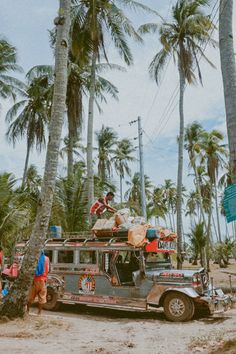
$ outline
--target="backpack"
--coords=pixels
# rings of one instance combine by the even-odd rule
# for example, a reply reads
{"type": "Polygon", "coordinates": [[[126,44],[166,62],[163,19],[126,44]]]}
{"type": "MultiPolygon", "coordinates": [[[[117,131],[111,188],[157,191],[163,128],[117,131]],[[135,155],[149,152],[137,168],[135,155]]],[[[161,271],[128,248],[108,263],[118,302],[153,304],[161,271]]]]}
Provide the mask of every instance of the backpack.
{"type": "Polygon", "coordinates": [[[36,276],[40,276],[43,275],[44,271],[45,255],[43,254],[41,254],[36,268],[35,273],[36,276]]]}

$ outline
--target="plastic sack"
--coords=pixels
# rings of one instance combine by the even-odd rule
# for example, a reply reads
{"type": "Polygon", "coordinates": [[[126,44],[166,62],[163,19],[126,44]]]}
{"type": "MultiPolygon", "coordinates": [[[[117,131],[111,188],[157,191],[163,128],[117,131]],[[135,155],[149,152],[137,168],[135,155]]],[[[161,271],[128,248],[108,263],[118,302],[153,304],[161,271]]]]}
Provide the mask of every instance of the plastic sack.
{"type": "Polygon", "coordinates": [[[146,235],[147,226],[143,225],[136,225],[134,226],[128,230],[128,243],[136,247],[138,247],[142,246],[147,242],[146,235]]]}
{"type": "Polygon", "coordinates": [[[117,211],[117,213],[119,213],[121,215],[128,215],[129,218],[130,214],[130,210],[128,208],[124,208],[117,211]]]}
{"type": "Polygon", "coordinates": [[[138,225],[145,224],[145,218],[142,216],[135,216],[132,222],[133,224],[137,225],[140,224],[138,225]]]}
{"type": "Polygon", "coordinates": [[[128,230],[133,227],[133,224],[129,222],[125,223],[124,223],[119,226],[118,230],[123,230],[121,231],[125,230],[128,230]]]}

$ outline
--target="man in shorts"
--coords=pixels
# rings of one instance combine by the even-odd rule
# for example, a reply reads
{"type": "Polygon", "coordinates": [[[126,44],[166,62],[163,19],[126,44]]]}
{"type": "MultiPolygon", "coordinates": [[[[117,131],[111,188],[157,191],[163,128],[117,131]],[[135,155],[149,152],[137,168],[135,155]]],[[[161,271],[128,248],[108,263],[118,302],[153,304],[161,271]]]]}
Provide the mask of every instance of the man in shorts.
{"type": "Polygon", "coordinates": [[[50,263],[49,258],[45,255],[43,251],[42,251],[39,259],[37,267],[35,273],[32,286],[29,291],[27,307],[28,312],[31,304],[32,304],[36,297],[38,297],[38,315],[40,315],[44,304],[48,301],[46,299],[47,293],[47,289],[46,282],[49,271],[50,263]]]}

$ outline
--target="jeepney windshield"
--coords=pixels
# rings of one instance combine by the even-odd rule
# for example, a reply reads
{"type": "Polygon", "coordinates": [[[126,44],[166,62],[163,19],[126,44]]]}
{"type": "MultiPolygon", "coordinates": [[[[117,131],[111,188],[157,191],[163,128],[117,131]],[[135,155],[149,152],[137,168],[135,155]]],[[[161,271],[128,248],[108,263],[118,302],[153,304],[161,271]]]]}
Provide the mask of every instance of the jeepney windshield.
{"type": "Polygon", "coordinates": [[[157,267],[159,268],[163,266],[168,266],[171,264],[170,255],[167,253],[146,252],[145,252],[144,254],[145,260],[146,268],[153,268],[157,267]]]}

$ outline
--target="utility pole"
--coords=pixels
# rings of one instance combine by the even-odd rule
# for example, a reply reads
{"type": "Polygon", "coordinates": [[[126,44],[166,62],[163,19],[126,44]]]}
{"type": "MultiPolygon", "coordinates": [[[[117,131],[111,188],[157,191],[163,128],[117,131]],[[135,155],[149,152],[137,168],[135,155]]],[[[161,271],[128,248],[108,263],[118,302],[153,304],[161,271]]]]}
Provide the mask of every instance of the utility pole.
{"type": "Polygon", "coordinates": [[[141,202],[142,216],[144,216],[145,220],[146,221],[147,221],[146,206],[145,184],[144,177],[144,169],[143,154],[143,150],[142,135],[143,133],[141,125],[141,119],[142,118],[138,117],[138,129],[139,147],[139,151],[140,169],[140,176],[141,202]]]}
{"type": "MultiPolygon", "coordinates": [[[[137,120],[134,120],[128,123],[131,125],[137,122],[138,122],[138,131],[139,151],[139,155],[140,175],[140,181],[141,201],[141,209],[142,215],[145,219],[145,221],[147,221],[146,206],[145,184],[144,177],[144,172],[143,153],[143,148],[142,137],[143,131],[141,125],[141,118],[139,117],[138,116],[137,120]]],[[[138,138],[134,138],[135,140],[138,138]]]]}

